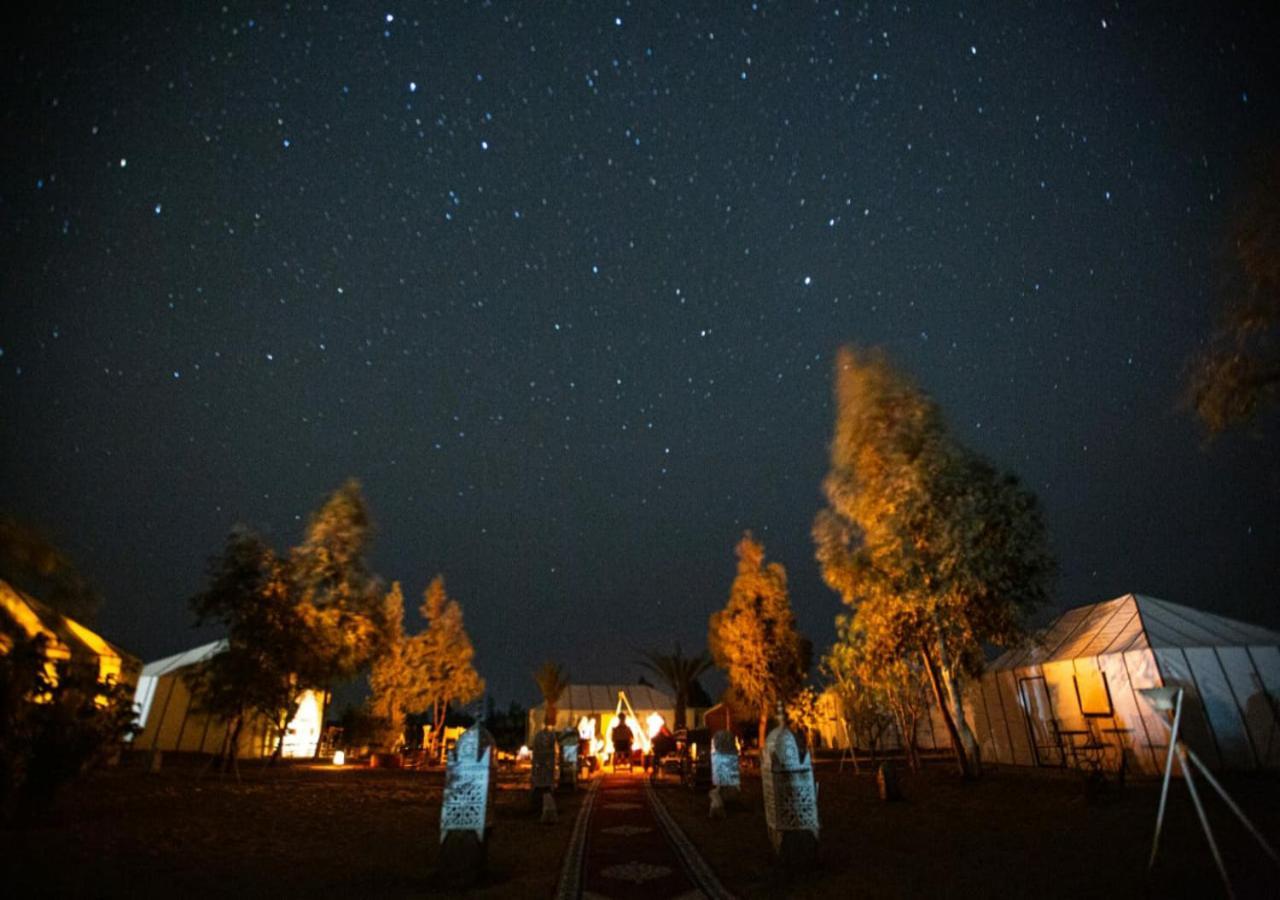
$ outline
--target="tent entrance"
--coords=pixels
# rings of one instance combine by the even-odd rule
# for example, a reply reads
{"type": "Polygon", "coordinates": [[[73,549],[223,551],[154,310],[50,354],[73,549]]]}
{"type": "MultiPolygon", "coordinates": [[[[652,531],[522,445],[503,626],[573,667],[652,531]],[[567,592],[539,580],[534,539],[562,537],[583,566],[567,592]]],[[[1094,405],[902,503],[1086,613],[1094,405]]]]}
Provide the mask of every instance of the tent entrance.
{"type": "Polygon", "coordinates": [[[1054,715],[1045,679],[1042,675],[1018,678],[1020,700],[1026,719],[1029,738],[1037,767],[1061,767],[1065,765],[1063,751],[1058,735],[1058,724],[1054,715]]]}

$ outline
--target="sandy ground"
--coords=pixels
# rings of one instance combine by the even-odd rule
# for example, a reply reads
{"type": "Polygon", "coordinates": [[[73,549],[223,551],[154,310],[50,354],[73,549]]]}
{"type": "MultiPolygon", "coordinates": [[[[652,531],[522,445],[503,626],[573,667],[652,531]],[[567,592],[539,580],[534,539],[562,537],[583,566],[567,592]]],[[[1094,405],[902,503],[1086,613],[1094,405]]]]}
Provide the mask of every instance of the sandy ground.
{"type": "MultiPolygon", "coordinates": [[[[1130,783],[1123,792],[1091,804],[1076,776],[1021,770],[991,771],[978,783],[963,783],[941,766],[904,778],[905,801],[881,804],[871,777],[819,764],[822,835],[819,864],[811,871],[787,874],[774,863],[764,823],[758,777],[745,780],[745,807],[722,821],[709,821],[707,796],[672,785],[660,790],[669,809],[730,890],[744,898],[809,897],[987,897],[1220,896],[1223,892],[1183,784],[1175,784],[1162,849],[1152,877],[1145,868],[1158,796],[1158,783],[1130,783]]],[[[156,777],[128,768],[103,773],[67,797],[51,819],[27,830],[0,833],[6,897],[308,898],[403,897],[446,894],[435,881],[441,773],[298,766],[271,771],[248,765],[241,780],[199,775],[199,768],[170,760],[156,777]]],[[[581,796],[560,799],[560,821],[544,827],[531,812],[518,775],[501,779],[487,880],[466,897],[551,897],[581,796]]],[[[1280,875],[1213,794],[1205,798],[1239,896],[1275,897],[1280,875]]],[[[1280,847],[1280,780],[1232,778],[1227,787],[1273,842],[1280,847]]]]}
{"type": "MultiPolygon", "coordinates": [[[[199,767],[166,760],[164,772],[151,776],[131,767],[102,773],[66,797],[50,820],[22,831],[3,832],[5,885],[19,888],[8,897],[164,897],[179,900],[208,897],[332,898],[401,897],[447,894],[435,882],[442,773],[300,766],[264,771],[256,762],[242,769],[242,781],[211,775],[199,777],[199,767]]],[[[470,897],[549,897],[554,891],[580,798],[560,798],[560,822],[543,826],[527,808],[527,794],[516,776],[502,776],[496,796],[496,817],[485,883],[465,893],[470,897]]]]}
{"type": "MultiPolygon", "coordinates": [[[[1146,867],[1158,801],[1159,783],[1129,783],[1120,794],[1113,791],[1097,802],[1087,802],[1080,778],[1073,773],[1010,769],[990,771],[977,783],[964,783],[943,767],[931,767],[918,776],[903,775],[904,801],[882,804],[871,775],[837,774],[834,765],[820,764],[817,778],[822,829],[819,864],[810,871],[787,875],[774,862],[765,824],[758,777],[745,780],[745,808],[722,821],[709,821],[707,795],[672,785],[661,793],[666,805],[730,891],[744,898],[809,897],[997,897],[1082,898],[1115,896],[1216,897],[1225,895],[1184,785],[1175,782],[1155,873],[1148,877],[1146,867]]],[[[1203,782],[1199,785],[1239,897],[1278,897],[1280,873],[1203,782]]],[[[1280,847],[1280,781],[1267,778],[1228,781],[1227,789],[1276,847],[1280,847]]]]}

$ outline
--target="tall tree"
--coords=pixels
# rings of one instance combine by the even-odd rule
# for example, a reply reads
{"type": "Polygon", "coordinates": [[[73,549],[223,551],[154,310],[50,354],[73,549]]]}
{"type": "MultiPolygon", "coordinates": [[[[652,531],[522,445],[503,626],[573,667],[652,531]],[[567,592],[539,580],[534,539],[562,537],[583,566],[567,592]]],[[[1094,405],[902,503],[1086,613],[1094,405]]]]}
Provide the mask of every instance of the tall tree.
{"type": "Polygon", "coordinates": [[[726,607],[710,616],[708,642],[715,664],[727,673],[730,689],[742,703],[758,713],[759,744],[763,749],[769,719],[778,703],[785,703],[804,681],[809,667],[810,645],[796,630],[789,600],[785,568],[778,562],[765,563],[765,547],[746,532],[736,547],[737,571],[726,607]]]}
{"type": "Polygon", "coordinates": [[[6,515],[0,515],[0,577],[36,597],[55,610],[83,622],[91,622],[101,600],[99,593],[78,570],[67,554],[58,548],[48,536],[31,524],[6,515]]]}
{"type": "Polygon", "coordinates": [[[381,651],[374,659],[370,671],[370,712],[384,726],[380,743],[393,751],[404,741],[405,724],[405,701],[410,692],[412,671],[409,665],[409,646],[403,628],[404,610],[401,586],[398,581],[392,584],[383,601],[384,638],[381,651]]]}
{"type": "Polygon", "coordinates": [[[861,356],[847,346],[837,356],[835,435],[831,445],[831,466],[823,485],[828,504],[815,518],[813,536],[824,579],[854,611],[856,627],[890,652],[918,654],[950,732],[959,768],[967,777],[981,773],[978,746],[963,709],[963,680],[981,671],[983,643],[1006,644],[1020,636],[1025,613],[1045,600],[1054,567],[1036,498],[1012,477],[1001,473],[948,436],[938,407],[875,351],[861,356]]]}
{"type": "Polygon", "coordinates": [[[534,679],[544,699],[544,727],[555,728],[558,701],[569,684],[569,674],[558,664],[547,660],[534,674],[534,679]]]}
{"type": "Polygon", "coordinates": [[[1232,249],[1236,265],[1228,282],[1226,301],[1218,314],[1213,333],[1203,350],[1193,359],[1188,387],[1190,398],[1201,421],[1213,435],[1250,422],[1260,410],[1274,402],[1280,385],[1280,150],[1273,150],[1236,216],[1232,249]]]}
{"type": "Polygon", "coordinates": [[[661,678],[673,691],[675,706],[675,724],[677,728],[687,728],[687,709],[693,688],[699,676],[713,666],[712,660],[704,653],[698,653],[689,657],[685,657],[678,642],[672,653],[663,653],[656,651],[643,652],[641,664],[661,678]]]}
{"type": "Polygon", "coordinates": [[[326,709],[334,685],[353,676],[372,660],[383,640],[383,589],[378,579],[372,574],[366,561],[374,529],[358,482],[352,479],[332,493],[310,519],[303,543],[292,550],[290,557],[290,577],[298,593],[297,611],[305,626],[309,653],[302,675],[323,691],[326,709]]]}
{"type": "Polygon", "coordinates": [[[228,647],[191,674],[192,688],[199,708],[227,722],[227,740],[222,750],[224,766],[234,764],[240,733],[247,718],[256,712],[265,716],[275,729],[278,751],[288,723],[296,712],[303,685],[297,674],[305,666],[302,656],[303,624],[297,614],[296,603],[283,562],[255,533],[239,525],[229,533],[220,556],[210,559],[207,587],[190,601],[199,625],[215,621],[226,627],[228,647]]]}
{"type": "Polygon", "coordinates": [[[446,715],[451,702],[468,703],[483,695],[485,683],[473,667],[474,649],[463,623],[463,613],[460,604],[448,596],[443,575],[437,575],[426,588],[420,612],[426,623],[424,629],[408,641],[408,664],[412,705],[415,710],[431,709],[433,726],[432,745],[438,752],[442,750],[446,715]]]}

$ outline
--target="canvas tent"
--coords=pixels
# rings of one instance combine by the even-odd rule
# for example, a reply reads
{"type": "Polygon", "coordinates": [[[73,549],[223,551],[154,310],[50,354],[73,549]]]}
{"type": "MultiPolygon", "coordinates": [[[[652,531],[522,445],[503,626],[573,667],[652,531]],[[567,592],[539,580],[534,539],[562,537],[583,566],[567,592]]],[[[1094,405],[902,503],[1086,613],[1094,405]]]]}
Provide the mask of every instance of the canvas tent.
{"type": "Polygon", "coordinates": [[[966,697],[966,706],[986,761],[1023,765],[1063,765],[1072,741],[1091,734],[1115,748],[1105,764],[1117,767],[1122,747],[1129,772],[1156,773],[1164,765],[1168,733],[1138,693],[1141,689],[1166,685],[1184,688],[1183,737],[1207,765],[1225,769],[1280,769],[1280,633],[1144,595],[1128,594],[1112,600],[1071,609],[1051,624],[1028,646],[1012,649],[997,658],[966,697]]]}
{"type": "Polygon", "coordinates": [[[140,661],[116,647],[80,623],[51,609],[28,594],[0,579],[0,655],[11,651],[14,640],[30,639],[42,636],[46,639],[45,652],[49,660],[84,666],[93,671],[100,681],[112,680],[131,685],[137,677],[140,661]]]}
{"type": "MultiPolygon", "coordinates": [[[[641,684],[571,684],[566,687],[556,704],[557,710],[554,730],[577,729],[585,722],[593,724],[595,736],[603,736],[610,733],[619,700],[619,692],[623,693],[643,728],[655,712],[666,727],[674,730],[674,701],[670,695],[652,686],[641,684]]],[[[531,745],[533,737],[544,728],[545,703],[531,709],[528,714],[527,743],[531,745]]],[[[689,727],[700,727],[705,708],[690,706],[687,711],[687,723],[689,727]]],[[[630,722],[632,729],[636,731],[636,723],[630,722]]]]}
{"type": "MultiPolygon", "coordinates": [[[[227,721],[203,713],[198,709],[186,677],[198,666],[226,649],[228,643],[223,639],[150,663],[143,667],[135,693],[135,704],[139,711],[140,732],[133,740],[137,749],[219,754],[229,738],[227,721]]],[[[297,713],[289,723],[282,751],[282,756],[306,758],[314,755],[323,727],[322,701],[315,692],[308,690],[304,694],[297,713]]],[[[236,753],[239,758],[268,756],[274,752],[277,737],[268,719],[260,714],[251,717],[241,728],[236,753]]]]}

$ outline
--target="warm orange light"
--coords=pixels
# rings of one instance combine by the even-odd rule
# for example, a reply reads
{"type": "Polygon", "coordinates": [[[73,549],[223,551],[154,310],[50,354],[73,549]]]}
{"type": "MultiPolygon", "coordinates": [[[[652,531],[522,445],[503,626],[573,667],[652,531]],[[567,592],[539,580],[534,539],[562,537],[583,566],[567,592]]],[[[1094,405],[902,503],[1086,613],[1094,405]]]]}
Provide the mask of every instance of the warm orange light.
{"type": "Polygon", "coordinates": [[[336,750],[333,755],[332,761],[334,766],[343,766],[345,763],[345,753],[341,750],[336,750]]]}

